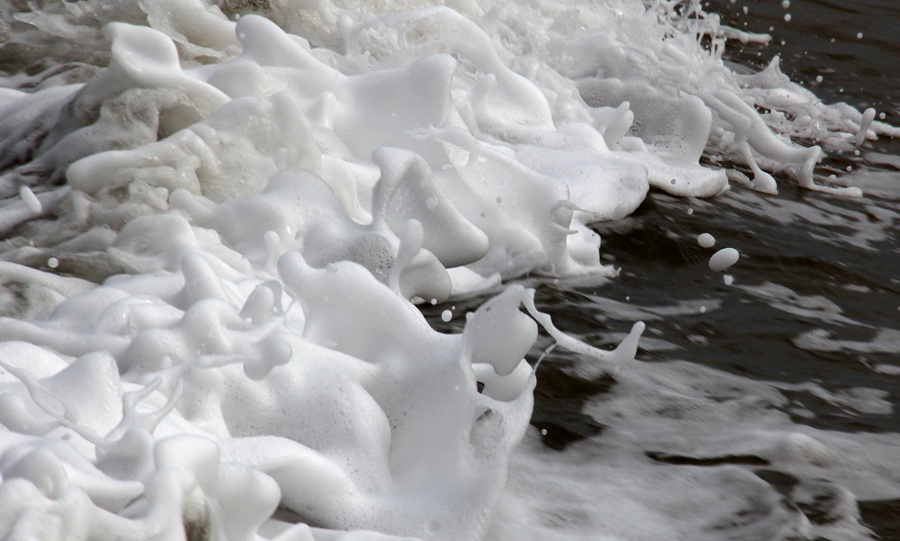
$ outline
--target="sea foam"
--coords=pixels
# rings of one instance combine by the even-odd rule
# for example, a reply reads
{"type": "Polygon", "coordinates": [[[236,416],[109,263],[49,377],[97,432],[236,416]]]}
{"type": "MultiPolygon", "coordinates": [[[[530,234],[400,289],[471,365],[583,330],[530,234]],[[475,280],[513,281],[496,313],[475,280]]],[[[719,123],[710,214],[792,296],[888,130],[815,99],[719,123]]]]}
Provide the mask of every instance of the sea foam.
{"type": "MultiPolygon", "coordinates": [[[[559,345],[591,360],[598,372],[619,370],[634,358],[645,324],[637,322],[615,351],[600,350],[566,335],[534,305],[534,291],[508,281],[521,277],[616,276],[618,269],[600,262],[600,239],[589,224],[632,214],[652,188],[680,196],[711,197],[729,189],[729,174],[706,161],[742,165],[753,174],[730,176],[768,194],[778,191],[773,172],[783,172],[807,188],[858,196],[856,188],[826,186],[813,172],[824,148],[795,145],[790,138],[814,134],[826,149],[852,148],[868,137],[897,131],[851,108],[827,107],[779,72],[777,60],[761,73],[739,76],[722,63],[727,38],[763,39],[720,26],[717,16],[658,3],[616,1],[595,5],[447,2],[448,6],[373,2],[273,3],[254,15],[256,3],[190,1],[69,3],[0,10],[11,67],[0,97],[0,226],[2,230],[0,360],[0,536],[25,539],[399,539],[482,539],[506,481],[510,454],[525,433],[532,409],[533,369],[523,360],[543,328],[559,345]],[[467,316],[461,335],[435,332],[415,306],[488,291],[497,294],[467,316]],[[802,127],[782,120],[802,114],[817,120],[802,127]],[[269,520],[279,507],[295,524],[269,520]],[[753,105],[776,112],[765,119],[753,105]]],[[[709,266],[722,271],[738,258],[715,255],[709,266]]]]}

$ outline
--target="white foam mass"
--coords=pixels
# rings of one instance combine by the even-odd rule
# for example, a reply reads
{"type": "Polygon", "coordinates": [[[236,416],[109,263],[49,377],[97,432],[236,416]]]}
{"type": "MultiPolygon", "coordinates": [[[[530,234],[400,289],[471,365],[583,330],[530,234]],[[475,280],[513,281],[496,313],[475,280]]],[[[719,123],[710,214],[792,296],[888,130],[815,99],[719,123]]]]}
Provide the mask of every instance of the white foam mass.
{"type": "Polygon", "coordinates": [[[525,432],[532,406],[533,370],[523,359],[542,330],[602,371],[620,369],[633,359],[645,324],[638,322],[614,352],[602,351],[566,335],[535,307],[532,290],[503,282],[521,276],[615,276],[618,270],[600,263],[600,239],[589,224],[628,216],[654,187],[678,196],[711,197],[730,188],[725,170],[699,163],[705,152],[751,168],[750,187],[775,193],[774,171],[783,171],[807,188],[855,194],[854,189],[819,185],[812,172],[824,149],[794,144],[791,136],[809,137],[838,150],[894,129],[850,108],[828,107],[780,73],[776,60],[761,74],[737,75],[720,58],[727,36],[752,37],[720,26],[716,16],[687,17],[667,4],[615,1],[603,4],[497,2],[491,9],[472,2],[274,2],[252,15],[259,2],[125,1],[0,7],[13,72],[0,90],[0,284],[0,425],[0,537],[19,539],[423,539],[482,539],[505,484],[510,454],[525,432]],[[485,291],[502,291],[471,314],[461,335],[434,331],[415,306],[485,291]],[[763,119],[750,102],[792,118],[805,114],[820,121],[802,126],[763,119]],[[294,517],[292,526],[270,518],[278,508],[294,517]],[[40,58],[46,70],[24,70],[40,58]]]}

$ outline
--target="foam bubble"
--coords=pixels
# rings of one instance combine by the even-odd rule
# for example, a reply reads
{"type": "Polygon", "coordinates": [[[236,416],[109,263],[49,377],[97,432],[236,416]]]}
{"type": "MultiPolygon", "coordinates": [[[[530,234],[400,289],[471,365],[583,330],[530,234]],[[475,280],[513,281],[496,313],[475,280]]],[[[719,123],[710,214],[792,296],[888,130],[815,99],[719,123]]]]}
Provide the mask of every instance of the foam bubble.
{"type": "Polygon", "coordinates": [[[698,244],[702,247],[706,248],[710,248],[715,245],[715,238],[711,234],[707,233],[702,233],[697,237],[698,244]]]}
{"type": "Polygon", "coordinates": [[[737,262],[740,256],[739,252],[733,248],[724,248],[719,250],[709,258],[709,268],[715,272],[720,272],[726,270],[737,262]]]}
{"type": "Polygon", "coordinates": [[[40,201],[29,187],[24,185],[19,188],[19,194],[22,199],[30,210],[35,213],[41,213],[43,208],[40,201]]]}
{"type": "Polygon", "coordinates": [[[867,137],[867,134],[870,126],[875,117],[876,113],[875,109],[871,108],[867,108],[864,112],[860,121],[859,128],[854,141],[856,146],[860,146],[867,137]]]}

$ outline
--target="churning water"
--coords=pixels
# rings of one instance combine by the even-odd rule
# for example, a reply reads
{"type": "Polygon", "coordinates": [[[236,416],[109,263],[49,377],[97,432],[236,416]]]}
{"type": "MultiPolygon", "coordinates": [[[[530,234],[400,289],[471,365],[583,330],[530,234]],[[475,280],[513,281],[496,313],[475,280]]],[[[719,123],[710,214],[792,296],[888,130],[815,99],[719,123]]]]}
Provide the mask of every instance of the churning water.
{"type": "Polygon", "coordinates": [[[678,2],[429,2],[124,0],[60,3],[11,2],[0,6],[0,312],[0,536],[12,539],[133,539],[432,540],[856,540],[900,538],[900,423],[896,415],[900,385],[900,224],[900,95],[897,85],[900,13],[890,1],[678,2]]]}

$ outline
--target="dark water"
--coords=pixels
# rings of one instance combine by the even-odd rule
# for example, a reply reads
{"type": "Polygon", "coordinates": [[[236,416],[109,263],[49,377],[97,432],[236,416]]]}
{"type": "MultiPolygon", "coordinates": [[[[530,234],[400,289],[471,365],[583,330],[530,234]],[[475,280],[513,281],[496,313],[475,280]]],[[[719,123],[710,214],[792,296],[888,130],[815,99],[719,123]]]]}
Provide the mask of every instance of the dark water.
{"type": "MultiPolygon", "coordinates": [[[[737,209],[723,220],[721,214],[697,212],[692,216],[717,231],[718,237],[742,248],[742,259],[734,274],[747,283],[763,280],[782,284],[799,293],[823,296],[839,306],[847,318],[859,323],[828,327],[832,334],[846,340],[869,340],[873,327],[900,328],[900,222],[900,174],[890,166],[878,166],[865,158],[874,154],[900,156],[900,141],[885,138],[864,144],[861,158],[843,157],[844,163],[885,180],[860,203],[801,191],[782,181],[780,197],[848,210],[845,218],[825,227],[799,220],[787,228],[759,213],[752,215],[737,209]],[[862,250],[847,238],[863,229],[883,229],[883,238],[862,250]],[[864,285],[869,291],[847,289],[847,284],[864,285]]],[[[778,1],[756,0],[733,3],[722,0],[709,3],[729,24],[760,32],[770,32],[774,39],[770,45],[733,48],[730,58],[746,65],[780,54],[782,71],[829,103],[842,101],[862,109],[870,106],[885,114],[885,120],[896,126],[900,120],[900,31],[900,4],[892,0],[792,0],[787,10],[778,1]],[[786,13],[791,13],[790,23],[783,20],[786,13]],[[742,6],[747,5],[749,14],[744,16],[742,6]]],[[[691,349],[691,360],[769,380],[790,381],[815,381],[827,388],[867,387],[884,390],[893,407],[894,415],[848,414],[810,396],[793,396],[817,415],[804,422],[827,430],[900,432],[900,390],[895,377],[886,377],[867,368],[878,363],[900,365],[897,353],[810,352],[793,346],[790,337],[822,324],[802,318],[786,317],[734,288],[719,288],[717,295],[731,307],[712,323],[688,321],[686,325],[709,325],[710,342],[704,347],[691,349]]],[[[882,540],[900,540],[900,500],[859,502],[860,517],[882,540]]],[[[607,248],[643,241],[633,238],[608,239],[607,248]]],[[[641,291],[657,281],[650,277],[625,277],[642,284],[641,291]]],[[[660,207],[671,209],[679,204],[663,197],[653,197],[660,207]]],[[[666,226],[657,219],[647,219],[645,230],[652,231],[666,226]]]]}
{"type": "Polygon", "coordinates": [[[768,63],[774,53],[780,54],[782,70],[795,81],[811,89],[826,102],[844,101],[861,109],[873,107],[886,113],[886,120],[896,126],[900,114],[900,87],[896,71],[900,63],[900,4],[893,0],[792,0],[786,9],[779,0],[714,0],[703,4],[710,10],[720,14],[724,23],[747,31],[769,33],[773,39],[765,46],[735,44],[730,53],[731,58],[745,65],[760,67],[768,63]],[[785,21],[785,14],[790,14],[790,22],[785,21]],[[822,81],[817,83],[816,76],[822,76],[822,81]],[[742,13],[745,6],[749,14],[742,13]]]}
{"type": "MultiPolygon", "coordinates": [[[[640,360],[653,362],[682,359],[757,380],[798,384],[810,382],[832,392],[855,388],[878,389],[893,406],[894,415],[862,413],[835,406],[809,392],[785,391],[790,411],[809,410],[814,416],[792,416],[794,421],[822,429],[849,432],[900,432],[900,392],[896,377],[873,371],[872,366],[900,366],[896,353],[872,351],[819,351],[797,347],[797,337],[827,330],[829,339],[869,343],[879,328],[900,329],[900,172],[872,156],[900,156],[900,141],[885,138],[863,144],[861,155],[831,156],[817,173],[825,175],[850,166],[867,195],[860,201],[802,190],[789,178],[778,178],[780,195],[766,196],[738,187],[710,201],[679,199],[654,191],[633,216],[619,222],[595,225],[603,238],[602,256],[622,269],[621,276],[602,285],[585,286],[537,281],[538,307],[552,314],[557,325],[595,345],[613,345],[640,315],[657,313],[644,336],[651,345],[638,351],[640,360]],[[740,250],[741,260],[728,271],[735,277],[731,287],[706,267],[711,251],[697,245],[696,236],[707,231],[717,238],[716,248],[731,246],[740,250]],[[682,310],[682,315],[663,315],[692,304],[709,305],[710,311],[682,310]],[[780,302],[794,305],[793,312],[777,308],[780,302]],[[639,315],[629,315],[628,306],[638,308],[639,315]]],[[[833,0],[793,0],[787,10],[776,0],[720,1],[708,2],[708,9],[719,12],[727,24],[753,32],[768,32],[775,38],[769,45],[732,46],[727,59],[754,68],[764,67],[775,53],[781,55],[781,70],[828,102],[844,101],[861,109],[874,107],[896,126],[900,117],[900,87],[896,73],[900,65],[900,4],[892,0],[844,2],[833,0]]],[[[601,434],[604,428],[581,410],[585,401],[610,389],[615,379],[582,380],[564,368],[573,362],[564,351],[548,354],[539,369],[533,426],[550,429],[542,441],[557,450],[577,440],[601,434]]],[[[862,519],[881,539],[900,539],[900,501],[859,502],[862,519]]],[[[427,310],[434,327],[450,330],[458,324],[440,322],[441,305],[427,310]]],[[[457,314],[482,300],[453,302],[457,314]]],[[[533,350],[533,361],[549,343],[548,339],[533,350]]]]}
{"type": "MultiPolygon", "coordinates": [[[[804,191],[785,178],[779,178],[780,195],[772,198],[737,188],[721,197],[715,206],[701,206],[688,219],[671,219],[690,204],[654,193],[648,207],[636,218],[638,235],[605,236],[607,250],[614,251],[621,245],[621,258],[642,257],[665,250],[671,255],[668,265],[654,265],[652,261],[636,261],[636,269],[668,268],[658,276],[635,276],[625,272],[624,280],[609,287],[614,290],[633,280],[638,290],[666,294],[652,285],[671,280],[673,272],[685,274],[675,280],[684,287],[667,289],[689,297],[707,289],[703,278],[692,272],[691,254],[699,247],[671,251],[660,232],[675,231],[681,238],[709,229],[723,245],[739,247],[743,257],[734,272],[738,284],[778,283],[800,294],[822,296],[839,306],[843,315],[859,325],[824,326],[820,322],[776,312],[739,288],[718,286],[714,294],[730,307],[712,322],[679,321],[688,325],[709,325],[710,344],[692,350],[692,360],[726,367],[750,376],[781,381],[819,381],[825,386],[862,386],[888,390],[895,407],[900,404],[900,391],[893,380],[872,372],[865,365],[900,362],[895,354],[870,353],[855,355],[803,351],[792,344],[790,338],[814,328],[827,328],[838,339],[864,341],[872,337],[872,327],[900,328],[900,284],[897,271],[900,266],[900,176],[896,169],[867,160],[869,153],[900,156],[900,141],[885,137],[863,145],[861,156],[834,156],[830,158],[881,180],[874,186],[862,186],[868,196],[859,201],[804,191]],[[799,217],[786,226],[783,217],[795,209],[794,204],[820,209],[833,223],[816,223],[808,217],[799,217]],[[627,247],[655,241],[659,250],[632,250],[627,247]],[[862,248],[852,238],[878,231],[862,248]]],[[[786,9],[778,0],[729,1],[709,1],[709,9],[722,15],[724,23],[754,32],[769,32],[773,38],[769,45],[734,46],[727,57],[745,65],[765,66],[774,54],[780,55],[782,70],[795,81],[811,89],[827,103],[843,101],[859,108],[874,107],[894,126],[900,118],[900,86],[897,75],[900,59],[900,4],[891,0],[862,0],[854,3],[831,0],[792,0],[786,9]]],[[[831,429],[900,431],[900,421],[897,417],[850,421],[824,412],[814,420],[831,429]]]]}

